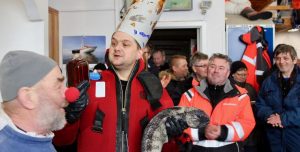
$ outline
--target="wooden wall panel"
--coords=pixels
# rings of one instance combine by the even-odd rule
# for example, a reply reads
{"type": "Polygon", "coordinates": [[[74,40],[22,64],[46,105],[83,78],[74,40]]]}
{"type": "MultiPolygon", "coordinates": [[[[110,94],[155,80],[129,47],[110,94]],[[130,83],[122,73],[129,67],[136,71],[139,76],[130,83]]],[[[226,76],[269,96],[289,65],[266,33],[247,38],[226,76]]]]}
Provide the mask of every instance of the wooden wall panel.
{"type": "Polygon", "coordinates": [[[59,65],[59,12],[56,10],[50,7],[49,8],[48,10],[49,14],[48,22],[49,26],[48,25],[49,33],[49,57],[50,57],[56,61],[59,65]]]}

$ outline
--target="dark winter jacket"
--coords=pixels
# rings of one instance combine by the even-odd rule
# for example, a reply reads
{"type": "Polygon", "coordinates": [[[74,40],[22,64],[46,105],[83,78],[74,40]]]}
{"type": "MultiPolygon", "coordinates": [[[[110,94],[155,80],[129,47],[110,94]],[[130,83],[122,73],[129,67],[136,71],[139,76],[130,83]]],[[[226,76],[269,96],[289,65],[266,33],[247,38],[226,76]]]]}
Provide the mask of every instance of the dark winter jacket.
{"type": "Polygon", "coordinates": [[[166,89],[168,93],[172,99],[175,107],[176,106],[180,103],[179,102],[181,97],[183,93],[190,89],[191,87],[192,89],[192,82],[193,78],[191,77],[188,78],[182,81],[180,81],[172,79],[167,86],[166,89]]]}
{"type": "Polygon", "coordinates": [[[286,95],[284,95],[279,71],[277,70],[272,73],[269,77],[265,79],[259,93],[257,103],[256,101],[257,112],[257,116],[265,125],[266,134],[269,141],[272,152],[298,152],[300,148],[300,143],[299,145],[300,137],[300,69],[297,67],[295,67],[289,82],[289,90],[286,95]],[[272,127],[272,125],[267,124],[267,119],[270,115],[275,113],[279,113],[281,121],[284,128],[282,129],[278,127],[272,127]]]}

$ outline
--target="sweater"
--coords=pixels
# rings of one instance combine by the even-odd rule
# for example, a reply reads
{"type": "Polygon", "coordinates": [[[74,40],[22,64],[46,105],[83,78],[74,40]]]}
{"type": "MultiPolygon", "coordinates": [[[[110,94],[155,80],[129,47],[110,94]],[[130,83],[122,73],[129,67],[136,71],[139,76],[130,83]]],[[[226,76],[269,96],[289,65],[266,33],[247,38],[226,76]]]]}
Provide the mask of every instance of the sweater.
{"type": "Polygon", "coordinates": [[[0,147],[1,147],[0,151],[3,152],[56,152],[53,145],[52,144],[52,137],[47,137],[43,138],[28,136],[24,134],[20,133],[16,131],[12,128],[10,126],[6,125],[1,131],[0,129],[0,147]]]}
{"type": "Polygon", "coordinates": [[[56,152],[53,145],[52,144],[52,139],[54,135],[55,134],[51,133],[45,136],[37,135],[35,133],[31,132],[25,132],[17,128],[13,123],[9,116],[5,113],[0,104],[0,152],[56,152]]]}

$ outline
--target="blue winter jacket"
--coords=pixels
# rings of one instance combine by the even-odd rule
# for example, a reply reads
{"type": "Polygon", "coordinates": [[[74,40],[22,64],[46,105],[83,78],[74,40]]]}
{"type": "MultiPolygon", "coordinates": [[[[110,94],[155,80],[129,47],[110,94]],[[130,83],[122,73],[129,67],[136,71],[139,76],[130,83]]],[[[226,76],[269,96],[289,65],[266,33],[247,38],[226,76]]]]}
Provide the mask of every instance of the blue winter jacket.
{"type": "Polygon", "coordinates": [[[257,111],[257,116],[260,120],[264,122],[266,128],[265,128],[267,136],[272,152],[300,152],[300,69],[297,67],[294,68],[296,75],[293,80],[293,85],[285,98],[283,98],[281,89],[279,84],[278,77],[278,71],[274,71],[269,77],[265,79],[259,92],[258,99],[256,103],[257,111]],[[275,113],[279,114],[284,128],[282,129],[278,127],[273,127],[266,123],[269,116],[275,113]]]}

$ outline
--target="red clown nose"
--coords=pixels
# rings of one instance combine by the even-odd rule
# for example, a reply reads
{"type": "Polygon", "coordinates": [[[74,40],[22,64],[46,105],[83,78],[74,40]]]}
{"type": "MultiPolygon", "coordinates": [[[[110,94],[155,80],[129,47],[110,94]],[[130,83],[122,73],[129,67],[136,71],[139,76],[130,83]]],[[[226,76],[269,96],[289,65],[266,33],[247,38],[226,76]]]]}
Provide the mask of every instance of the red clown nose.
{"type": "Polygon", "coordinates": [[[68,102],[71,103],[75,102],[79,97],[80,93],[80,92],[76,87],[72,87],[68,88],[65,92],[65,97],[68,102]]]}

